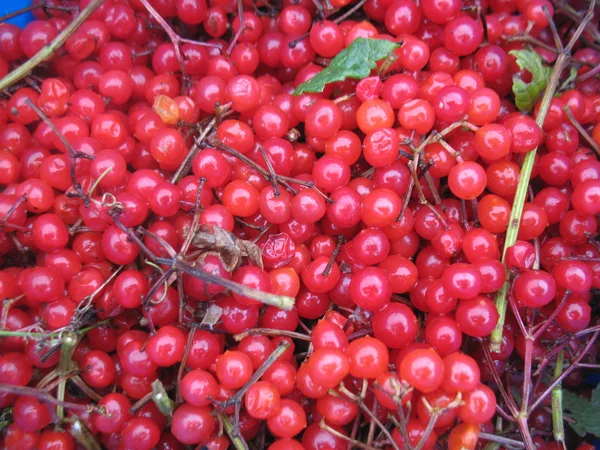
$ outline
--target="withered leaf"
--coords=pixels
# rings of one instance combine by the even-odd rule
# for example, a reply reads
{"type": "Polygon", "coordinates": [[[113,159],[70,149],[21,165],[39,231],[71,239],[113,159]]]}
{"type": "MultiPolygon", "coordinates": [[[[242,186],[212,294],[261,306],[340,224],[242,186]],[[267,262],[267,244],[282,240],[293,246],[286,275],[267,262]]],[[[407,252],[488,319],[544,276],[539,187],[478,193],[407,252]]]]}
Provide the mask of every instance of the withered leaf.
{"type": "Polygon", "coordinates": [[[206,251],[197,260],[198,262],[202,261],[207,253],[211,253],[218,256],[226,270],[233,271],[243,263],[243,258],[247,258],[256,266],[263,268],[263,264],[260,249],[257,245],[250,241],[239,239],[232,233],[217,226],[210,226],[202,225],[196,233],[193,239],[192,244],[195,248],[206,251]]]}

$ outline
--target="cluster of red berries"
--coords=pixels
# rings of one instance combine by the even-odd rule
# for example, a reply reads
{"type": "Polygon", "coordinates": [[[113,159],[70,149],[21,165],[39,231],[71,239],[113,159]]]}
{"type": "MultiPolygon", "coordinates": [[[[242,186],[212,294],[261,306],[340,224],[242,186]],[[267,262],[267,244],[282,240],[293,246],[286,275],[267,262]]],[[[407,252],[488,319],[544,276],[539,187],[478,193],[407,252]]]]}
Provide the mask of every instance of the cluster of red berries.
{"type": "MultiPolygon", "coordinates": [[[[575,72],[545,106],[539,99],[530,115],[518,111],[511,90],[514,77],[531,81],[532,73],[520,67],[511,51],[532,49],[551,65],[560,53],[554,37],[573,34],[572,17],[557,15],[550,0],[307,0],[259,1],[239,0],[36,0],[35,20],[22,29],[0,22],[0,79],[46,48],[91,4],[101,3],[48,60],[0,94],[0,398],[1,448],[53,450],[92,448],[152,450],[244,448],[249,441],[269,450],[336,450],[355,448],[476,450],[494,439],[492,417],[507,407],[502,379],[525,384],[517,367],[539,368],[536,395],[550,386],[542,374],[559,350],[570,349],[572,362],[597,323],[592,320],[593,290],[600,289],[600,245],[595,240],[600,209],[600,120],[600,51],[583,43],[596,40],[594,18],[572,55],[575,72]],[[358,37],[401,43],[366,79],[329,83],[322,92],[293,95],[297,87],[315,76],[358,37]],[[539,147],[528,191],[518,184],[525,155],[539,147]],[[489,352],[487,338],[504,321],[499,352],[489,352]],[[503,290],[512,308],[500,314],[493,299],[503,290]],[[519,224],[511,223],[511,213],[525,192],[519,224]],[[518,226],[518,241],[503,251],[509,230],[518,226]],[[262,298],[295,299],[294,307],[262,298]]],[[[547,437],[552,424],[546,399],[530,412],[531,436],[523,439],[528,450],[562,449],[547,437]]],[[[575,386],[583,375],[577,368],[563,382],[575,386]]],[[[514,439],[498,437],[509,448],[514,439]]]]}

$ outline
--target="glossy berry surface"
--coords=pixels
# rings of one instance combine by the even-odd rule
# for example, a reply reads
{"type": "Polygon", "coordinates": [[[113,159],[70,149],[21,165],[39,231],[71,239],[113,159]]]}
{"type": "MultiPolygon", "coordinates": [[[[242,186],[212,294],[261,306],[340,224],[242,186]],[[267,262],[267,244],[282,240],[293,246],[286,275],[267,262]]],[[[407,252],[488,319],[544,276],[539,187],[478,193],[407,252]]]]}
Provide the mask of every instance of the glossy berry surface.
{"type": "Polygon", "coordinates": [[[598,15],[587,10],[590,2],[537,0],[283,0],[278,2],[239,0],[45,0],[25,9],[32,20],[16,27],[6,15],[0,19],[0,439],[0,449],[198,449],[338,450],[349,448],[397,450],[473,450],[487,448],[587,449],[593,433],[568,399],[594,400],[598,365],[600,254],[598,219],[600,211],[600,100],[598,15]],[[562,393],[567,425],[561,434],[555,409],[557,387],[562,393]]]}

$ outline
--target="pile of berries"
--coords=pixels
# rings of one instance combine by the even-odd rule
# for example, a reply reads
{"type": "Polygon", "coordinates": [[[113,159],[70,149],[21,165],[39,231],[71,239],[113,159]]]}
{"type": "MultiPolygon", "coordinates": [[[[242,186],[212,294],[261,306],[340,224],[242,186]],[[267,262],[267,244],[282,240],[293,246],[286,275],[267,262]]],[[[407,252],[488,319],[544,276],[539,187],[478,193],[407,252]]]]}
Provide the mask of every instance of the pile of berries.
{"type": "Polygon", "coordinates": [[[32,9],[36,19],[23,28],[0,22],[0,448],[25,450],[124,449],[415,450],[535,449],[592,448],[564,426],[550,393],[579,386],[587,370],[598,370],[598,299],[593,295],[600,287],[600,243],[596,241],[600,204],[600,40],[597,12],[587,1],[487,0],[35,0],[32,9]],[[400,45],[364,79],[347,78],[327,84],[322,92],[294,93],[359,38],[393,41],[400,45]],[[542,75],[547,90],[535,94],[528,112],[511,91],[515,80],[536,85],[542,75]],[[517,59],[520,51],[540,60],[539,71],[517,59]]]}

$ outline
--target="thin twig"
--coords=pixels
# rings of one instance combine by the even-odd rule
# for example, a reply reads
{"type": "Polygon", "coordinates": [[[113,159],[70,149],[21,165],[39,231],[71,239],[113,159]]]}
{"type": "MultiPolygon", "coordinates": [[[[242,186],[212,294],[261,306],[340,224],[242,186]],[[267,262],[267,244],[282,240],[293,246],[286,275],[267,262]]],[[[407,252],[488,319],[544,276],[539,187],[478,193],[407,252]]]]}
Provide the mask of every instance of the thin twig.
{"type": "Polygon", "coordinates": [[[338,437],[346,441],[354,447],[358,447],[367,450],[378,450],[376,448],[349,437],[342,433],[341,433],[327,425],[322,418],[319,424],[321,429],[322,429],[337,437],[338,437]]]}
{"type": "Polygon", "coordinates": [[[0,17],[0,23],[2,23],[13,18],[31,11],[40,7],[44,6],[44,4],[42,3],[37,3],[6,14],[4,16],[0,17]]]}
{"type": "Polygon", "coordinates": [[[533,330],[533,340],[536,341],[539,339],[542,334],[558,315],[564,306],[568,298],[571,293],[569,289],[566,289],[564,294],[559,304],[555,308],[551,315],[533,330]]]}
{"type": "Polygon", "coordinates": [[[200,147],[203,142],[214,127],[216,123],[216,118],[213,118],[203,129],[199,137],[194,140],[194,144],[182,162],[177,170],[173,175],[170,180],[172,184],[177,184],[189,171],[192,162],[194,158],[200,149],[200,147]]]}
{"type": "Polygon", "coordinates": [[[226,51],[226,55],[230,55],[237,42],[244,32],[245,32],[246,28],[244,13],[243,6],[243,0],[237,0],[237,10],[238,18],[240,23],[239,28],[232,38],[229,46],[226,51]]]}
{"type": "Polygon", "coordinates": [[[361,8],[365,4],[367,0],[361,0],[355,4],[348,10],[339,16],[334,19],[333,20],[334,23],[338,24],[344,21],[345,20],[361,8]]]}
{"type": "Polygon", "coordinates": [[[564,106],[564,110],[568,118],[572,125],[576,128],[579,133],[586,141],[595,152],[596,154],[600,156],[600,148],[596,142],[592,138],[575,117],[570,109],[569,105],[564,106]]]}
{"type": "Polygon", "coordinates": [[[21,386],[5,384],[0,384],[0,392],[18,395],[19,396],[30,396],[38,399],[70,410],[90,412],[91,411],[100,412],[96,406],[63,401],[58,400],[48,392],[43,389],[34,388],[25,386],[21,386]]]}
{"type": "Polygon", "coordinates": [[[301,333],[290,331],[277,329],[263,328],[253,328],[233,336],[234,340],[238,342],[249,336],[261,335],[268,336],[282,336],[306,341],[311,342],[311,337],[307,335],[301,333]]]}
{"type": "Polygon", "coordinates": [[[492,434],[483,432],[480,432],[479,436],[482,439],[493,442],[518,448],[523,448],[526,446],[522,442],[515,440],[492,434]]]}
{"type": "MultiPolygon", "coordinates": [[[[173,44],[176,57],[178,61],[183,79],[187,79],[187,72],[186,72],[182,54],[180,47],[180,36],[174,32],[172,28],[166,21],[147,0],[139,0],[148,12],[158,23],[163,29],[173,44]]],[[[185,82],[183,82],[181,86],[182,91],[184,88],[185,82]]]]}

